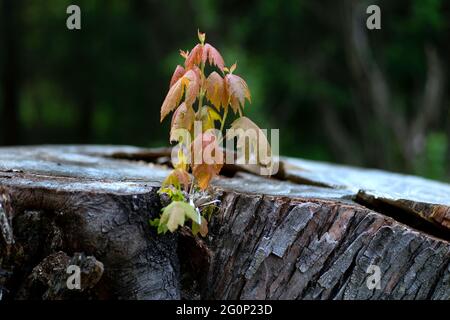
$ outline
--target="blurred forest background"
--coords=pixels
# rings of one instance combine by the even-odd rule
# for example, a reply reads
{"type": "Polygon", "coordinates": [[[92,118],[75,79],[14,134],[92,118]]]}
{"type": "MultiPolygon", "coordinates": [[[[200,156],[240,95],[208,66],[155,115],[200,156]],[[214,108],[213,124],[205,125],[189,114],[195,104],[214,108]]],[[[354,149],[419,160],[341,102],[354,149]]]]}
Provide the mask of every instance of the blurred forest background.
{"type": "Polygon", "coordinates": [[[247,79],[254,102],[244,111],[263,128],[280,128],[280,152],[285,155],[357,165],[411,173],[446,181],[450,181],[450,102],[449,98],[450,16],[450,1],[440,0],[359,1],[269,0],[252,1],[224,0],[219,1],[89,0],[0,0],[0,145],[61,143],[127,144],[145,146],[167,145],[169,120],[159,124],[159,109],[167,91],[170,78],[176,65],[183,62],[177,50],[192,48],[197,41],[197,28],[206,33],[208,41],[221,51],[228,65],[238,61],[237,73],[247,79]],[[369,31],[365,26],[367,16],[366,9],[369,4],[378,4],[382,11],[382,29],[369,31]],[[71,4],[80,5],[82,30],[72,32],[66,28],[66,7],[71,4]]]}

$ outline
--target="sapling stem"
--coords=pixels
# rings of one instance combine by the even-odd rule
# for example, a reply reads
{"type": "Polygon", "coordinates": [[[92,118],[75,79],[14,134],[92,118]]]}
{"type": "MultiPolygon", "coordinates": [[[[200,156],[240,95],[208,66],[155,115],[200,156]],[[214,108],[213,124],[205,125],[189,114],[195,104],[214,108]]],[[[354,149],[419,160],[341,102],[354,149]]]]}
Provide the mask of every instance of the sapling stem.
{"type": "Polygon", "coordinates": [[[228,113],[228,105],[225,109],[221,124],[220,131],[221,133],[223,130],[224,126],[228,113]]]}

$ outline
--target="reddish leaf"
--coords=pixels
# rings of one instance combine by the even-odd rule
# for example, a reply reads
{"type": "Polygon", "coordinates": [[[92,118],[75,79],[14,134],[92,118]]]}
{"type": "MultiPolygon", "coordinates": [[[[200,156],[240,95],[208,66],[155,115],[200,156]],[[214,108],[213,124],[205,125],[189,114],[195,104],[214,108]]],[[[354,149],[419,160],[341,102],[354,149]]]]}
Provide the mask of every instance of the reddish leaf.
{"type": "Polygon", "coordinates": [[[195,101],[199,93],[200,85],[200,78],[198,68],[193,69],[189,70],[171,86],[161,108],[161,121],[172,111],[178,106],[184,92],[186,92],[185,99],[186,105],[191,106],[195,101]]]}
{"type": "Polygon", "coordinates": [[[189,54],[189,51],[188,50],[186,51],[180,49],[179,52],[180,56],[184,58],[186,60],[189,54]]]}
{"type": "Polygon", "coordinates": [[[176,129],[185,129],[190,131],[193,125],[195,117],[195,113],[192,106],[188,106],[183,102],[176,110],[173,115],[172,118],[170,136],[170,141],[176,141],[178,137],[174,134],[176,129]]]}
{"type": "Polygon", "coordinates": [[[194,162],[192,166],[193,174],[197,181],[200,188],[202,189],[206,189],[213,178],[218,175],[223,165],[223,153],[219,150],[216,136],[211,132],[208,131],[196,137],[192,145],[193,145],[194,162]]]}
{"type": "Polygon", "coordinates": [[[235,120],[231,125],[231,130],[227,130],[226,139],[238,138],[237,145],[238,151],[238,155],[254,159],[256,163],[265,166],[273,164],[272,154],[270,145],[264,133],[255,123],[245,116],[242,116],[235,120]]]}
{"type": "Polygon", "coordinates": [[[249,89],[245,81],[240,77],[236,75],[232,74],[227,74],[225,77],[226,89],[230,100],[230,104],[234,112],[237,113],[242,106],[243,109],[245,102],[246,98],[251,104],[251,97],[249,89]]]}
{"type": "Polygon", "coordinates": [[[200,87],[200,76],[198,68],[188,70],[184,76],[183,75],[183,79],[186,79],[186,95],[185,99],[186,105],[191,106],[195,101],[199,93],[200,87]]]}
{"type": "Polygon", "coordinates": [[[206,90],[206,97],[219,111],[221,106],[226,106],[227,102],[227,96],[225,88],[225,81],[218,73],[214,71],[208,77],[205,84],[206,90]]]}
{"type": "MultiPolygon", "coordinates": [[[[209,130],[195,137],[194,141],[192,143],[192,148],[193,148],[192,152],[195,156],[194,162],[200,163],[204,163],[206,162],[211,163],[214,161],[210,159],[204,159],[203,155],[205,154],[205,149],[212,150],[210,151],[218,150],[217,138],[214,134],[212,130],[209,130]]],[[[212,152],[212,154],[207,154],[205,155],[214,157],[216,153],[212,152]]]]}
{"type": "Polygon", "coordinates": [[[162,121],[167,115],[169,113],[175,109],[178,105],[182,97],[184,90],[184,85],[183,80],[184,76],[182,78],[178,79],[171,87],[162,105],[161,110],[161,116],[160,120],[162,123],[162,121]]]}
{"type": "Polygon", "coordinates": [[[197,44],[192,50],[189,54],[185,62],[185,65],[186,69],[189,69],[196,65],[198,66],[202,60],[203,45],[199,44],[197,44]]]}
{"type": "Polygon", "coordinates": [[[172,87],[173,84],[185,74],[185,70],[182,66],[178,65],[175,70],[172,76],[170,83],[170,87],[172,87]]]}
{"type": "Polygon", "coordinates": [[[216,66],[222,71],[224,67],[224,61],[219,51],[212,46],[210,44],[206,43],[203,49],[201,58],[203,63],[207,63],[206,62],[207,59],[210,65],[214,65],[216,66]]]}
{"type": "Polygon", "coordinates": [[[224,67],[224,61],[221,55],[218,50],[208,43],[204,45],[198,43],[192,50],[188,56],[185,63],[186,68],[189,69],[195,65],[199,66],[201,62],[205,64],[207,60],[210,65],[215,65],[222,71],[224,67]]]}

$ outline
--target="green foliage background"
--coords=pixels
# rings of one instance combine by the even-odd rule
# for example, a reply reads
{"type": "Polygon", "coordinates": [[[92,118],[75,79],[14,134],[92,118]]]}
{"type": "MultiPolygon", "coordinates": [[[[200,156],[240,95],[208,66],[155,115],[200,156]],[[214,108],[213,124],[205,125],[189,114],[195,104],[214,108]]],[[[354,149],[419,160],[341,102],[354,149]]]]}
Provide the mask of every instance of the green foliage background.
{"type": "MultiPolygon", "coordinates": [[[[17,97],[15,135],[9,130],[1,130],[0,144],[80,143],[119,144],[158,146],[167,145],[169,121],[159,124],[159,109],[167,91],[170,77],[176,64],[181,63],[177,49],[189,49],[195,44],[197,28],[207,33],[207,40],[222,52],[227,64],[238,62],[237,73],[247,79],[254,101],[245,112],[263,128],[280,128],[281,153],[285,155],[366,166],[411,173],[448,181],[450,177],[449,145],[450,121],[448,83],[445,84],[443,103],[437,118],[427,130],[423,149],[411,159],[406,159],[399,154],[402,146],[392,138],[392,134],[368,114],[362,119],[355,116],[355,107],[364,110],[364,103],[355,102],[355,83],[350,74],[350,63],[345,48],[349,36],[342,24],[342,1],[284,0],[239,1],[235,0],[167,1],[143,0],[130,1],[116,0],[0,0],[1,18],[11,17],[9,26],[4,18],[0,42],[0,71],[3,75],[0,96],[0,110],[7,110],[4,97],[10,89],[6,84],[11,78],[6,71],[8,43],[3,41],[7,32],[16,40],[17,60],[15,67],[17,97]],[[326,108],[332,108],[336,115],[333,122],[344,128],[349,142],[345,150],[335,144],[327,128],[331,123],[324,120],[326,108]],[[66,7],[71,4],[80,5],[82,12],[82,31],[69,31],[66,27],[66,7]],[[379,144],[388,145],[383,149],[378,149],[379,144]]],[[[421,111],[417,103],[418,93],[424,85],[427,71],[425,48],[431,44],[444,62],[444,75],[449,76],[449,4],[442,0],[373,1],[382,8],[382,30],[368,32],[374,58],[387,75],[393,102],[389,107],[407,120],[421,111]]],[[[4,129],[10,120],[3,111],[0,121],[0,129],[4,129]]]]}

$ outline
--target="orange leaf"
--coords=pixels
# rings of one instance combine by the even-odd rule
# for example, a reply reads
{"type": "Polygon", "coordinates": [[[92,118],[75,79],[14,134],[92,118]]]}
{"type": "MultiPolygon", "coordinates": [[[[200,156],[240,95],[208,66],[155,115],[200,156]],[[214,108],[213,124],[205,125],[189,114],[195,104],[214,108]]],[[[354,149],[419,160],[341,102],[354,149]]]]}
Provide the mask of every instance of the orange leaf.
{"type": "Polygon", "coordinates": [[[227,100],[224,80],[218,73],[214,71],[208,77],[205,84],[206,90],[206,97],[219,111],[221,106],[226,106],[227,100]]]}
{"type": "Polygon", "coordinates": [[[192,166],[192,172],[197,181],[200,188],[202,189],[206,189],[213,178],[218,175],[223,165],[223,153],[219,150],[216,136],[211,132],[208,131],[198,136],[197,136],[192,144],[193,146],[194,162],[192,166]],[[201,157],[199,162],[195,157],[201,157]],[[205,153],[208,158],[204,157],[205,153]],[[204,151],[210,151],[209,153],[204,151]]]}
{"type": "Polygon", "coordinates": [[[175,70],[172,76],[170,83],[170,87],[172,87],[173,84],[185,74],[185,70],[182,66],[178,65],[175,70]]]}
{"type": "Polygon", "coordinates": [[[212,46],[210,44],[206,43],[203,49],[201,58],[203,63],[206,63],[207,58],[210,65],[214,65],[216,66],[222,71],[224,67],[224,61],[219,51],[212,46]]]}
{"type": "Polygon", "coordinates": [[[225,77],[226,88],[229,96],[231,106],[234,112],[237,113],[240,107],[244,108],[245,100],[246,98],[251,104],[251,95],[248,87],[245,81],[240,77],[236,75],[232,74],[227,74],[225,77]]]}
{"type": "Polygon", "coordinates": [[[172,111],[178,106],[184,92],[186,92],[185,99],[186,104],[190,106],[194,103],[199,93],[200,87],[200,76],[198,67],[193,69],[189,70],[171,86],[161,108],[161,121],[172,111]]]}
{"type": "Polygon", "coordinates": [[[203,158],[205,148],[206,149],[211,150],[212,155],[206,155],[213,157],[215,156],[214,150],[219,150],[217,142],[217,139],[212,130],[209,130],[201,134],[197,135],[192,143],[192,148],[193,148],[192,152],[198,160],[194,160],[194,162],[200,163],[205,163],[205,161],[212,163],[213,160],[203,158]]]}
{"type": "Polygon", "coordinates": [[[195,101],[199,93],[200,87],[200,75],[199,70],[200,69],[196,68],[194,69],[188,70],[184,76],[183,77],[186,81],[186,94],[185,101],[188,106],[191,106],[195,101]]]}
{"type": "Polygon", "coordinates": [[[193,125],[195,117],[195,113],[192,106],[188,106],[183,102],[176,110],[173,115],[172,118],[170,136],[170,141],[174,141],[178,139],[174,134],[176,129],[185,129],[190,131],[193,125]]]}
{"type": "Polygon", "coordinates": [[[161,110],[161,116],[160,120],[162,123],[162,121],[167,115],[169,113],[177,107],[182,97],[184,90],[184,85],[183,81],[184,77],[183,77],[179,79],[170,87],[170,88],[168,93],[162,105],[161,110]]]}
{"type": "Polygon", "coordinates": [[[210,182],[214,177],[218,175],[222,167],[222,165],[216,164],[212,165],[204,164],[199,164],[201,165],[196,165],[193,170],[193,174],[197,181],[199,186],[202,190],[204,190],[208,187],[210,182]]]}

